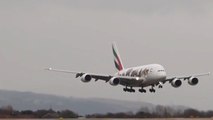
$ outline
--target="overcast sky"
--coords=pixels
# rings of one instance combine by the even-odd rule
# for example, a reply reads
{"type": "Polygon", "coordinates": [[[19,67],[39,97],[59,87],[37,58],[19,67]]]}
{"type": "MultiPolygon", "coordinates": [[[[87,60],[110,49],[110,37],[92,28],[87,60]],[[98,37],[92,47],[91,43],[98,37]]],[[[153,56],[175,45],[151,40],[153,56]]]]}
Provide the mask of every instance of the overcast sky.
{"type": "Polygon", "coordinates": [[[143,101],[156,104],[175,105],[184,105],[205,110],[209,109],[213,109],[213,98],[212,94],[213,88],[213,76],[201,77],[198,86],[189,86],[186,80],[179,89],[174,88],[169,84],[164,85],[164,89],[159,89],[155,94],[151,93],[142,94],[138,92],[133,94],[122,92],[123,86],[114,87],[102,81],[86,83],[82,83],[79,79],[74,79],[75,75],[69,74],[48,72],[42,69],[49,67],[94,73],[113,74],[116,72],[113,61],[113,57],[111,49],[111,42],[116,41],[125,67],[129,67],[153,63],[158,63],[163,65],[166,69],[168,76],[190,75],[195,73],[212,72],[213,62],[213,0],[118,0],[18,0],[0,0],[0,89],[23,91],[27,91],[39,93],[45,93],[64,96],[71,96],[83,98],[94,98],[92,97],[118,99],[134,101],[143,101]]]}

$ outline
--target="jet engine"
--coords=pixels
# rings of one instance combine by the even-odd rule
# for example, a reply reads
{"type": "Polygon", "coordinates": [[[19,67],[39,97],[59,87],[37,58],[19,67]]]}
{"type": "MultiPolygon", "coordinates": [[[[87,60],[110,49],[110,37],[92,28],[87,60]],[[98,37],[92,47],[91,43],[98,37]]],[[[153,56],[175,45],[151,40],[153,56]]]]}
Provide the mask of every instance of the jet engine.
{"type": "Polygon", "coordinates": [[[190,85],[194,85],[198,84],[198,80],[199,82],[198,78],[192,77],[191,76],[188,80],[188,82],[190,85]]]}
{"type": "Polygon", "coordinates": [[[119,78],[113,77],[109,80],[110,85],[115,86],[117,86],[120,82],[119,78]]]}
{"type": "Polygon", "coordinates": [[[174,79],[173,81],[172,79],[171,85],[176,88],[180,87],[182,85],[182,81],[178,79],[174,79]]]}
{"type": "Polygon", "coordinates": [[[85,74],[81,77],[81,81],[84,82],[90,82],[92,78],[91,75],[85,74]]]}

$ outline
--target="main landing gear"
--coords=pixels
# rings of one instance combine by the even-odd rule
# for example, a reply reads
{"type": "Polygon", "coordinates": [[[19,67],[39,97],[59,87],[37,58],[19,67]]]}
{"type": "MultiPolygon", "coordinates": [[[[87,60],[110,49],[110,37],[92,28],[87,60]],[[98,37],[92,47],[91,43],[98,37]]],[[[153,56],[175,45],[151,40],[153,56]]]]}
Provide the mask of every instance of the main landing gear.
{"type": "MultiPolygon", "coordinates": [[[[134,87],[129,87],[129,89],[127,85],[124,89],[123,87],[123,91],[128,92],[133,92],[134,94],[135,91],[136,90],[132,88],[134,87]]],[[[151,93],[155,93],[157,91],[154,89],[154,85],[153,84],[149,90],[151,93]]],[[[146,93],[147,92],[142,86],[138,91],[141,93],[146,93]]],[[[161,85],[160,88],[162,88],[161,85]]]]}
{"type": "Polygon", "coordinates": [[[143,86],[140,90],[139,88],[139,92],[144,93],[146,93],[146,90],[144,88],[143,90],[143,86]]]}
{"type": "Polygon", "coordinates": [[[127,85],[124,89],[123,87],[123,91],[128,92],[135,92],[135,91],[132,87],[128,88],[127,89],[127,85]]]}
{"type": "Polygon", "coordinates": [[[153,86],[148,90],[151,92],[155,93],[157,91],[153,88],[155,87],[153,86]]]}

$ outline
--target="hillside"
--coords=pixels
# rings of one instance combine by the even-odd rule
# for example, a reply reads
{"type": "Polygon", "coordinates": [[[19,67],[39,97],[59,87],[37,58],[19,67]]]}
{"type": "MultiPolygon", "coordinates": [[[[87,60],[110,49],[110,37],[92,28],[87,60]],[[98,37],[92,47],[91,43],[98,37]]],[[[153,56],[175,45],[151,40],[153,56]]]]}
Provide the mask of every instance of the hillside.
{"type": "MultiPolygon", "coordinates": [[[[30,110],[47,109],[51,108],[55,110],[61,110],[68,109],[73,110],[73,111],[82,115],[88,114],[99,113],[105,113],[109,112],[113,113],[118,112],[126,112],[131,111],[135,112],[141,109],[142,108],[147,108],[151,112],[154,108],[156,106],[150,103],[142,102],[138,102],[126,101],[109,99],[91,98],[86,98],[88,99],[83,98],[65,97],[52,95],[44,94],[40,94],[28,92],[22,92],[12,91],[0,90],[0,106],[11,105],[12,105],[14,109],[19,110],[30,110]]],[[[175,106],[179,109],[185,109],[185,107],[177,106],[175,106]]]]}

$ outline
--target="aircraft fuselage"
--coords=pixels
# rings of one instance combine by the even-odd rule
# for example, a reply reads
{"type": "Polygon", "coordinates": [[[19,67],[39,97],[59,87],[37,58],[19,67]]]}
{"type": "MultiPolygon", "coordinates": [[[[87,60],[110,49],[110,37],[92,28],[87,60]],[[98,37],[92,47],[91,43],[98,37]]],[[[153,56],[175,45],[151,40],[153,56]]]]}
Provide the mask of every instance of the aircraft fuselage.
{"type": "MultiPolygon", "coordinates": [[[[150,65],[146,65],[137,67],[128,68],[118,72],[117,74],[116,72],[116,75],[121,76],[138,77],[138,78],[137,82],[133,81],[135,82],[129,83],[129,86],[136,87],[143,87],[150,86],[150,85],[158,83],[163,81],[166,80],[166,72],[163,66],[158,64],[148,64],[150,65]]],[[[123,82],[119,83],[126,86],[126,83],[121,83],[123,82]]]]}

